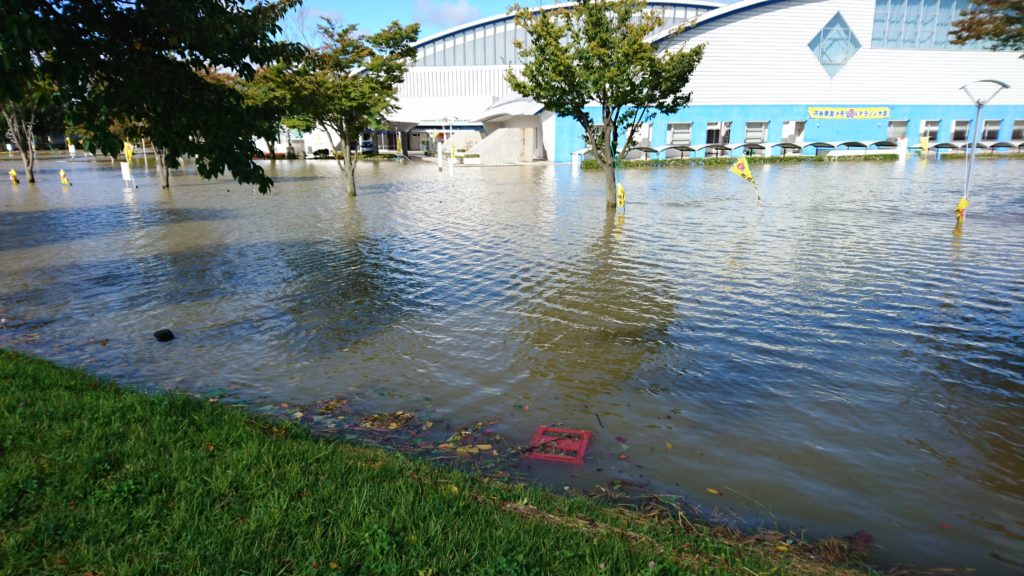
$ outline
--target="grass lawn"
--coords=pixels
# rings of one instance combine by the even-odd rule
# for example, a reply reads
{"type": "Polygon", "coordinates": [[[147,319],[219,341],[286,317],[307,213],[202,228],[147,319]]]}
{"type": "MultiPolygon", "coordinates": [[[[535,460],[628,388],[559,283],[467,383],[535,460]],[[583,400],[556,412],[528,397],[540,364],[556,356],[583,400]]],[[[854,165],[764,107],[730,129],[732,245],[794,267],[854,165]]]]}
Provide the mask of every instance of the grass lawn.
{"type": "Polygon", "coordinates": [[[114,386],[83,373],[7,351],[0,351],[0,574],[220,574],[405,574],[419,576],[458,574],[863,574],[810,559],[813,545],[795,544],[789,548],[760,538],[747,543],[669,513],[654,517],[602,505],[582,497],[563,497],[535,488],[477,478],[383,450],[316,438],[297,426],[251,415],[243,410],[172,394],[147,395],[114,386]]]}

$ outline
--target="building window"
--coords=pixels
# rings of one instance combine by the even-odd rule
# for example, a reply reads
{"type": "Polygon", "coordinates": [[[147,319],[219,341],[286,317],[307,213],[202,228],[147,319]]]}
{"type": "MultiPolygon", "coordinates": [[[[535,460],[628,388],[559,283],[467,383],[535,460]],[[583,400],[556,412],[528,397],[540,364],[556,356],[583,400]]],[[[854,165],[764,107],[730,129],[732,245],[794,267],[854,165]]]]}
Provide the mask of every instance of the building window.
{"type": "Polygon", "coordinates": [[[835,77],[841,69],[853,56],[859,50],[861,45],[841,15],[838,11],[832,18],[807,44],[830,77],[835,77]]]}
{"type": "Polygon", "coordinates": [[[731,122],[711,122],[707,123],[706,142],[708,144],[727,144],[730,140],[731,122]]]}
{"type": "Polygon", "coordinates": [[[974,8],[969,0],[875,0],[875,7],[871,43],[872,48],[923,49],[989,49],[992,43],[987,42],[971,42],[963,46],[951,45],[952,22],[959,19],[961,11],[974,8]]]}
{"type": "MultiPolygon", "coordinates": [[[[727,144],[730,142],[731,122],[709,122],[707,125],[706,138],[706,144],[727,144]]],[[[727,155],[728,151],[717,149],[711,149],[706,151],[706,155],[715,157],[727,155]]]]}
{"type": "MultiPolygon", "coordinates": [[[[802,145],[804,141],[805,121],[791,121],[784,121],[782,125],[782,142],[790,144],[802,145]]],[[[783,156],[788,155],[801,155],[803,150],[790,147],[782,147],[781,152],[783,156]]]]}
{"type": "Polygon", "coordinates": [[[1001,125],[1001,120],[986,120],[984,123],[984,128],[982,134],[982,140],[993,141],[999,139],[999,133],[1001,125]]]}
{"type": "Polygon", "coordinates": [[[762,143],[766,142],[766,138],[768,123],[767,121],[757,121],[755,122],[747,122],[746,125],[745,143],[762,143]]]}
{"type": "Polygon", "coordinates": [[[682,145],[689,146],[691,142],[692,123],[670,123],[668,126],[667,145],[682,145]]]}
{"type": "Polygon", "coordinates": [[[893,120],[888,123],[888,125],[886,141],[897,142],[906,137],[907,131],[908,121],[902,120],[893,120]]]}
{"type": "Polygon", "coordinates": [[[921,129],[920,134],[921,138],[927,137],[931,143],[938,142],[938,136],[940,121],[938,120],[923,120],[921,124],[921,129]]]}
{"type": "Polygon", "coordinates": [[[1013,140],[1024,140],[1024,120],[1015,120],[1012,131],[1011,138],[1013,140]]]}
{"type": "Polygon", "coordinates": [[[962,142],[967,140],[968,133],[970,122],[969,120],[957,120],[953,122],[952,135],[951,140],[954,142],[962,142]]]}

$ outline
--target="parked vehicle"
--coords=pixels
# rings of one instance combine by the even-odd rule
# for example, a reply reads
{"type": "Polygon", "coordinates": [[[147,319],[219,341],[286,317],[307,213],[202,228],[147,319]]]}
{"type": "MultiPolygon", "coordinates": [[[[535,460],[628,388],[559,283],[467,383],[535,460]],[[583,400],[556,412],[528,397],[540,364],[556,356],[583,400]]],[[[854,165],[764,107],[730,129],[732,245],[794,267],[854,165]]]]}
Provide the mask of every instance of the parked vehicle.
{"type": "Polygon", "coordinates": [[[376,141],[372,140],[361,140],[359,150],[361,154],[366,155],[375,155],[379,153],[379,149],[376,141]]]}

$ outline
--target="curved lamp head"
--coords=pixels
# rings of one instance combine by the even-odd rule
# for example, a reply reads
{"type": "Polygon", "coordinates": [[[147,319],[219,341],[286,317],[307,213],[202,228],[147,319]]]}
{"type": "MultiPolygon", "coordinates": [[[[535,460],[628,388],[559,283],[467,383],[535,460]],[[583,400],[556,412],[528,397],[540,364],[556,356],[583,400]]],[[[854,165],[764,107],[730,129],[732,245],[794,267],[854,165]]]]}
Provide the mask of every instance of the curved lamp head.
{"type": "Polygon", "coordinates": [[[972,82],[959,88],[964,91],[976,106],[983,106],[993,99],[998,93],[1004,89],[1009,88],[1009,85],[1001,81],[989,79],[972,82]],[[987,97],[975,97],[969,88],[972,87],[983,96],[987,94],[987,97]]]}

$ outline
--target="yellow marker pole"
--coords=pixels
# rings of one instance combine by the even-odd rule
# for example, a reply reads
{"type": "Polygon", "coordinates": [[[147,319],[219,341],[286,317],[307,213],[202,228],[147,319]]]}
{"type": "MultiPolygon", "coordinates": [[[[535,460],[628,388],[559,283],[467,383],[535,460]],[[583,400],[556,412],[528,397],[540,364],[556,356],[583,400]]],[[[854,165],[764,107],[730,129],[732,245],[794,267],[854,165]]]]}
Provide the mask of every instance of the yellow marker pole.
{"type": "Polygon", "coordinates": [[[956,223],[956,227],[958,228],[962,226],[965,220],[966,214],[966,210],[969,205],[969,200],[965,197],[961,197],[957,204],[955,209],[956,223]]]}
{"type": "Polygon", "coordinates": [[[625,191],[623,185],[620,183],[616,183],[616,191],[617,207],[624,207],[625,203],[625,191]]]}
{"type": "Polygon", "coordinates": [[[63,186],[70,186],[70,183],[64,170],[62,168],[59,172],[60,180],[63,186]]]}
{"type": "Polygon", "coordinates": [[[12,184],[18,184],[19,182],[16,171],[14,169],[10,169],[8,173],[9,177],[10,180],[12,184]]]}

